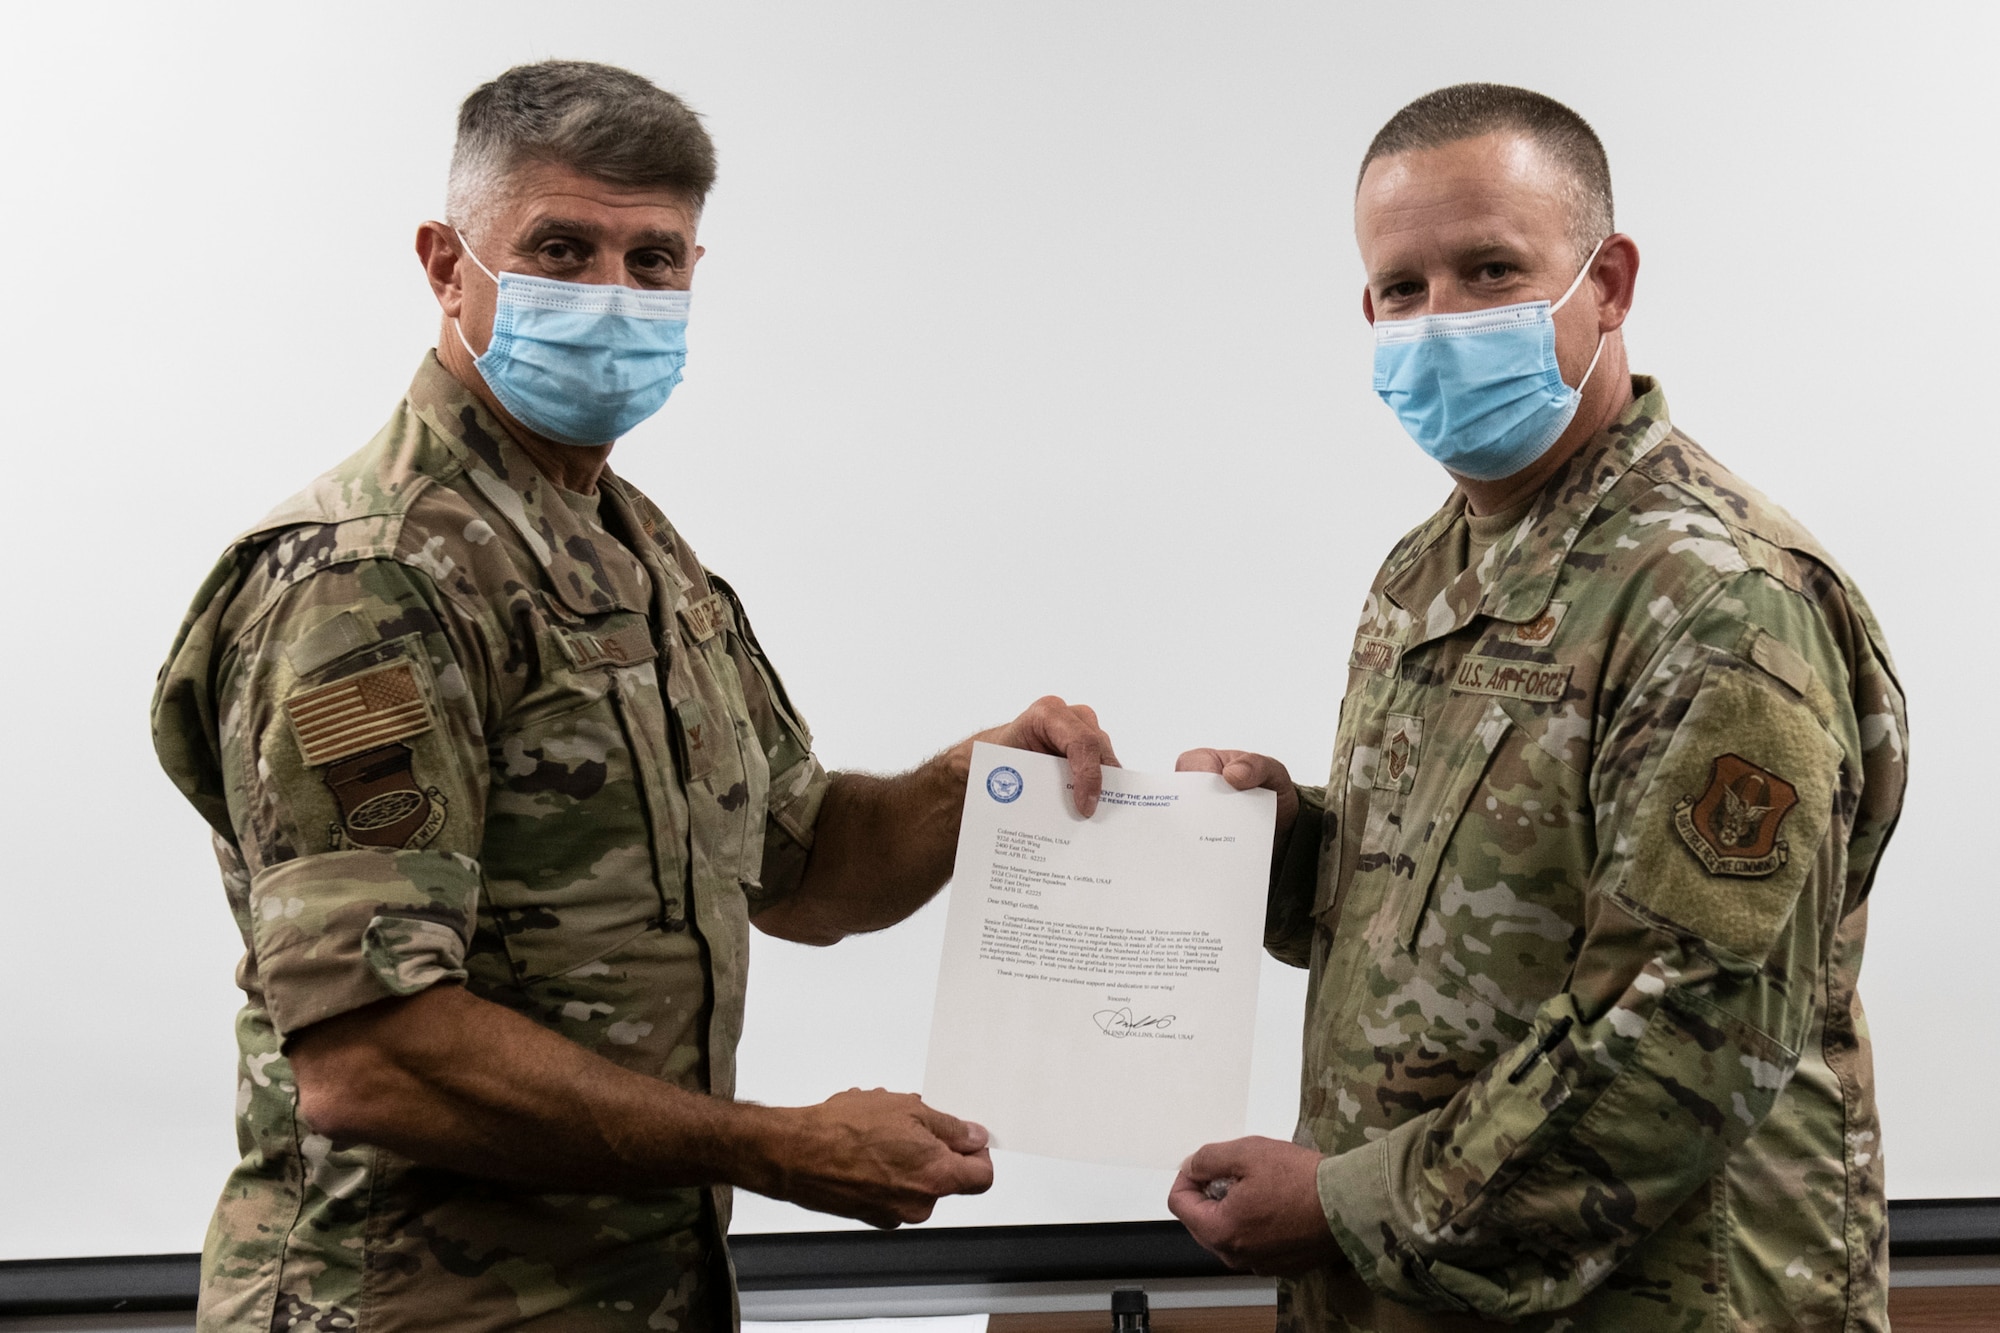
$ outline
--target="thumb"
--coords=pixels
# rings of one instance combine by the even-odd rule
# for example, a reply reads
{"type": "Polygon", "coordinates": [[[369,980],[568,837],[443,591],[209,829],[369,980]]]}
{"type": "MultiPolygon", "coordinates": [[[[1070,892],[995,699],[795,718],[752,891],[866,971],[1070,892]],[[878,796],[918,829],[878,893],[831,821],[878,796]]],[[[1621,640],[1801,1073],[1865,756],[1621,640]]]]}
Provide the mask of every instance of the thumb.
{"type": "Polygon", "coordinates": [[[986,1148],[989,1140],[988,1130],[975,1122],[961,1120],[944,1112],[920,1103],[918,1110],[919,1120],[952,1151],[962,1154],[976,1153],[986,1148]]]}
{"type": "Polygon", "coordinates": [[[1205,1145],[1189,1158],[1181,1171],[1193,1181],[1204,1186],[1210,1181],[1225,1177],[1234,1177],[1242,1174],[1243,1158],[1239,1140],[1205,1145]]]}
{"type": "Polygon", "coordinates": [[[1222,775],[1233,786],[1243,789],[1253,786],[1260,781],[1261,775],[1256,764],[1247,758],[1236,758],[1229,761],[1222,770],[1222,775]]]}
{"type": "Polygon", "coordinates": [[[1176,771],[1186,771],[1220,773],[1224,771],[1224,762],[1219,752],[1211,748],[1200,748],[1187,751],[1180,755],[1176,762],[1176,771]]]}

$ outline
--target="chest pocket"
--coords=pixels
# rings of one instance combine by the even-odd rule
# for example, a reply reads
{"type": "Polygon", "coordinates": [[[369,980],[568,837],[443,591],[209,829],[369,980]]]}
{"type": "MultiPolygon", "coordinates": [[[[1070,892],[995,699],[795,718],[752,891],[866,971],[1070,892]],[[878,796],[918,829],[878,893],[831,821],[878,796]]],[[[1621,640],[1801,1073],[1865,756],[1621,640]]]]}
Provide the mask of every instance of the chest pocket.
{"type": "Polygon", "coordinates": [[[770,768],[752,723],[736,664],[727,651],[723,631],[703,638],[686,652],[667,680],[669,696],[686,758],[686,797],[699,874],[727,892],[755,885],[761,861],[763,820],[768,807],[770,768]]]}
{"type": "Polygon", "coordinates": [[[1426,758],[1409,791],[1392,864],[1398,875],[1408,876],[1396,892],[1395,940],[1406,951],[1414,948],[1420,924],[1433,893],[1440,859],[1514,720],[1497,699],[1456,695],[1448,697],[1429,739],[1437,750],[1426,758]]]}
{"type": "Polygon", "coordinates": [[[488,914],[502,942],[513,978],[521,982],[555,976],[600,958],[644,930],[672,919],[677,905],[662,892],[655,856],[673,851],[657,837],[645,786],[649,754],[654,746],[641,700],[657,699],[655,649],[644,615],[616,613],[579,624],[547,623],[537,637],[543,660],[538,684],[511,712],[489,744],[489,799],[481,854],[488,914]]]}
{"type": "Polygon", "coordinates": [[[1383,715],[1394,688],[1393,673],[1351,665],[1348,689],[1343,699],[1332,765],[1328,776],[1326,826],[1312,915],[1329,928],[1352,875],[1352,855],[1348,840],[1350,831],[1361,827],[1368,818],[1374,772],[1372,747],[1357,747],[1357,738],[1383,715]]]}
{"type": "Polygon", "coordinates": [[[1346,885],[1321,884],[1324,911],[1351,899],[1357,925],[1365,925],[1371,950],[1413,949],[1443,854],[1513,720],[1498,700],[1489,697],[1425,691],[1405,700],[1388,684],[1364,688],[1356,701],[1363,706],[1353,723],[1341,779],[1345,782],[1338,876],[1346,885]],[[1405,702],[1411,711],[1397,711],[1396,702],[1405,702]]]}

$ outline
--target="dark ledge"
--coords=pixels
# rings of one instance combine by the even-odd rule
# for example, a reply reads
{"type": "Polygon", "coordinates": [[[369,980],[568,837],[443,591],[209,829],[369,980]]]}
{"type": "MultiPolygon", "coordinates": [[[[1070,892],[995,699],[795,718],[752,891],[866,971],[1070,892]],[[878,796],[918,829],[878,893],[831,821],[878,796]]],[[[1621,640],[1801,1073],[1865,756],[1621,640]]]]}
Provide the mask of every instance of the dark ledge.
{"type": "Polygon", "coordinates": [[[1229,1276],[1231,1271],[1192,1240],[1177,1221],[1094,1224],[799,1233],[748,1234],[731,1239],[740,1285],[745,1291],[882,1286],[1120,1280],[1229,1276]]]}
{"type": "Polygon", "coordinates": [[[1986,1198],[1889,1201],[1892,1259],[1949,1256],[2000,1256],[2000,1199],[1986,1198]]]}
{"type": "MultiPolygon", "coordinates": [[[[1195,1244],[1177,1223],[1163,1221],[1073,1225],[747,1234],[732,1239],[741,1286],[746,1291],[1077,1281],[1128,1281],[1225,1276],[1229,1271],[1195,1244]]],[[[0,1315],[193,1310],[198,1282],[198,1255],[186,1254],[0,1261],[0,1315]]],[[[1891,1253],[1895,1258],[2000,1255],[2000,1198],[1891,1201],[1891,1253]]]]}

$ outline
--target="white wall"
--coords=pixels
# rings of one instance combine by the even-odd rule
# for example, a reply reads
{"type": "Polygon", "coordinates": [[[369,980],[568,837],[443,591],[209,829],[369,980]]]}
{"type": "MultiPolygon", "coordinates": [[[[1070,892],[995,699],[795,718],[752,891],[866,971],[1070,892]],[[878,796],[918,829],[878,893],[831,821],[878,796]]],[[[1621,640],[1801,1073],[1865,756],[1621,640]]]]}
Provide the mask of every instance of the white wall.
{"type": "MultiPolygon", "coordinates": [[[[611,60],[646,72],[708,113],[723,172],[704,225],[688,382],[616,458],[739,588],[832,764],[893,770],[1051,690],[1099,705],[1129,764],[1159,768],[1192,743],[1264,748],[1316,781],[1330,752],[1344,649],[1367,578],[1392,539],[1431,510],[1445,486],[1373,397],[1347,211],[1353,169],[1371,131],[1411,95],[1464,78],[1528,83],[1581,109],[1611,149],[1622,225],[1645,255],[1630,345],[1692,434],[1789,506],[1839,554],[1881,613],[1913,704],[1915,764],[1908,814],[1880,881],[1867,972],[1894,1195],[2000,1195],[1990,956],[2000,912],[1981,834],[1992,825],[1991,623],[1981,604],[1996,463],[1988,393],[1995,344],[1993,19],[1985,6],[1470,4],[866,4],[96,5],[79,2],[12,15],[4,56],[8,285],[0,314],[11,449],[4,794],[6,967],[0,969],[0,1257],[193,1250],[231,1156],[233,933],[198,822],[153,766],[144,719],[152,678],[189,596],[226,537],[373,433],[433,336],[436,314],[409,248],[416,222],[437,214],[456,100],[507,64],[558,54],[611,60]]],[[[816,1099],[849,1084],[918,1085],[942,908],[825,953],[757,942],[743,1092],[768,1101],[816,1099]]],[[[993,1195],[939,1210],[954,1224],[1163,1216],[1164,1177],[1013,1159],[993,1195]]],[[[1289,1133],[1302,978],[1270,966],[1257,1057],[1256,1129],[1289,1133]]],[[[746,1199],[744,1225],[788,1230],[821,1221],[746,1199]]]]}

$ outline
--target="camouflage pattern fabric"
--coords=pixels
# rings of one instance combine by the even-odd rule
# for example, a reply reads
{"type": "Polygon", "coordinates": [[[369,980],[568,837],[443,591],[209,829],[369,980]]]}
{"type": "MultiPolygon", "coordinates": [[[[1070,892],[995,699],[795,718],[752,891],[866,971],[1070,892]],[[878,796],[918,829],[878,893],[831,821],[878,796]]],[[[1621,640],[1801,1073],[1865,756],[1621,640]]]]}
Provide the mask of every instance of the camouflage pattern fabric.
{"type": "Polygon", "coordinates": [[[1857,992],[1870,884],[1903,800],[1907,735],[1903,702],[1880,632],[1852,584],[1803,528],[1671,427],[1658,385],[1635,378],[1636,404],[1556,475],[1515,528],[1468,567],[1467,520],[1460,495],[1396,546],[1369,592],[1351,661],[1329,787],[1305,790],[1306,807],[1273,881],[1266,942],[1277,957],[1311,969],[1298,1140],[1323,1152],[1318,1190],[1347,1263],[1281,1285],[1282,1329],[1445,1330],[1509,1321],[1522,1330],[1857,1330],[1886,1328],[1886,1208],[1867,1030],[1857,992]]]}
{"type": "Polygon", "coordinates": [[[371,1146],[337,1148],[302,1120],[282,1043],[302,1027],[373,1002],[455,981],[623,1066],[692,1090],[730,1097],[743,1011],[749,914],[797,886],[828,777],[728,587],[711,577],[651,502],[608,473],[600,484],[602,524],[568,504],[463,386],[428,356],[403,403],[376,440],[232,544],[198,594],[158,685],[155,744],[167,772],[209,823],[242,939],[238,1137],[242,1155],[213,1218],[203,1257],[202,1329],[708,1329],[733,1321],[726,1190],[677,1189],[620,1197],[544,1193],[422,1166],[371,1146]]]}

